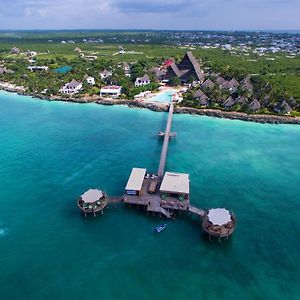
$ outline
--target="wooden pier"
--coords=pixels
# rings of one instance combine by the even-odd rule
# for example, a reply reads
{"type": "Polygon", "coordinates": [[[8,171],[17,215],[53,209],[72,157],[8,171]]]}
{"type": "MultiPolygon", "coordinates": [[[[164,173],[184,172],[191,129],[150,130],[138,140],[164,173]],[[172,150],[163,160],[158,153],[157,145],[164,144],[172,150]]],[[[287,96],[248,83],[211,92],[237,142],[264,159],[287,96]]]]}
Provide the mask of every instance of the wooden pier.
{"type": "MultiPolygon", "coordinates": [[[[215,232],[219,232],[219,227],[214,226],[213,221],[208,214],[211,210],[207,212],[200,208],[194,206],[190,204],[189,179],[189,174],[165,172],[166,163],[170,138],[177,135],[171,132],[174,108],[173,100],[169,107],[168,117],[165,132],[160,132],[157,136],[164,138],[157,174],[152,174],[146,173],[146,169],[138,168],[133,168],[127,183],[124,196],[120,197],[106,197],[105,202],[101,208],[102,214],[104,206],[112,204],[114,206],[119,203],[123,203],[129,206],[133,205],[144,210],[147,214],[151,213],[155,215],[163,216],[169,219],[175,217],[176,212],[186,212],[197,216],[199,219],[204,220],[202,227],[204,232],[208,233],[213,237],[215,232]]],[[[227,237],[233,233],[236,224],[234,216],[230,222],[228,222],[220,229],[225,228],[227,237]]],[[[96,198],[96,207],[98,210],[99,202],[96,198]]],[[[222,238],[222,233],[217,236],[222,238]]]]}
{"type": "Polygon", "coordinates": [[[160,181],[161,181],[164,173],[166,163],[168,148],[169,143],[173,116],[174,109],[174,105],[172,101],[170,104],[167,122],[166,129],[164,133],[164,138],[163,145],[161,153],[159,165],[157,173],[158,179],[160,181]]]}

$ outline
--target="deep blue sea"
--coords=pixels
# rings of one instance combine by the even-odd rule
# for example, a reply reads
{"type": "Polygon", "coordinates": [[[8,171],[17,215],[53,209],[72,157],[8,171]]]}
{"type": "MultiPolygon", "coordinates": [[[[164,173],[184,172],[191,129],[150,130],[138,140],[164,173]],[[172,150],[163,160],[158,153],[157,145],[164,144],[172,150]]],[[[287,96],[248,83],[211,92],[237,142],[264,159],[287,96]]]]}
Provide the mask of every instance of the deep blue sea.
{"type": "Polygon", "coordinates": [[[155,136],[164,127],[168,114],[117,106],[39,101],[28,97],[0,92],[0,300],[25,299],[117,299],[121,300],[160,299],[164,300],[205,299],[233,299],[296,300],[300,298],[300,125],[268,125],[188,115],[175,115],[173,127],[178,136],[170,145],[166,170],[191,173],[191,202],[202,208],[225,207],[234,211],[239,222],[232,240],[222,243],[210,242],[202,237],[200,222],[191,216],[180,216],[160,234],[154,234],[152,229],[163,221],[132,208],[111,208],[96,218],[82,218],[76,205],[77,198],[89,188],[99,187],[112,196],[122,194],[132,167],[146,167],[151,172],[156,172],[162,143],[155,136]]]}

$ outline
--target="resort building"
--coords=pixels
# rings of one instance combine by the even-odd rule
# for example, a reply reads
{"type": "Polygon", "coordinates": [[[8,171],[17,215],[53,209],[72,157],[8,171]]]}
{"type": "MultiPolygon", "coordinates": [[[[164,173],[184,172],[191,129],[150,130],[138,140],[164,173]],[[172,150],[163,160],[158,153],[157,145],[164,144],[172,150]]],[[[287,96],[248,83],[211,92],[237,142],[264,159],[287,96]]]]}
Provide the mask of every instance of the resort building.
{"type": "Polygon", "coordinates": [[[27,69],[31,71],[48,71],[48,66],[29,66],[27,69]]]}
{"type": "Polygon", "coordinates": [[[97,56],[93,55],[89,55],[85,56],[85,59],[89,61],[95,61],[97,58],[97,56]]]}
{"type": "Polygon", "coordinates": [[[129,64],[126,62],[123,63],[123,68],[125,75],[125,76],[130,77],[131,77],[131,70],[129,64]]]}
{"type": "Polygon", "coordinates": [[[86,79],[87,83],[90,85],[95,85],[95,78],[90,76],[89,75],[86,79]]]}
{"type": "Polygon", "coordinates": [[[185,54],[185,55],[179,64],[174,64],[176,63],[171,64],[168,68],[166,77],[170,80],[171,79],[175,77],[179,78],[182,83],[186,83],[188,81],[192,78],[196,81],[199,82],[203,82],[204,78],[204,72],[200,69],[200,65],[199,64],[193,55],[190,51],[185,54]]]}
{"type": "Polygon", "coordinates": [[[242,105],[246,105],[248,103],[248,99],[244,96],[239,96],[236,100],[236,104],[242,105]]]}
{"type": "Polygon", "coordinates": [[[64,94],[74,94],[79,93],[79,92],[82,88],[82,83],[79,82],[73,79],[72,81],[64,85],[59,91],[64,94]]]}
{"type": "Polygon", "coordinates": [[[28,56],[26,57],[32,58],[36,56],[37,54],[37,52],[36,51],[32,51],[28,50],[24,53],[28,56]]]}
{"type": "Polygon", "coordinates": [[[133,168],[129,178],[127,184],[125,188],[126,195],[138,196],[142,196],[141,195],[142,188],[146,173],[146,169],[140,168],[133,168]]]}
{"type": "Polygon", "coordinates": [[[20,49],[15,47],[13,47],[10,52],[13,54],[19,54],[20,53],[20,49]]]}
{"type": "Polygon", "coordinates": [[[107,78],[112,76],[112,72],[105,69],[105,70],[99,73],[100,76],[102,80],[104,79],[108,79],[107,78]]]}
{"type": "Polygon", "coordinates": [[[176,198],[180,200],[180,201],[189,200],[189,196],[190,192],[189,187],[190,180],[189,179],[189,174],[180,173],[176,173],[166,172],[163,178],[160,188],[161,198],[164,200],[171,197],[172,198],[176,198]]]}
{"type": "Polygon", "coordinates": [[[216,80],[216,83],[221,87],[226,81],[223,77],[219,76],[216,80]]]}
{"type": "Polygon", "coordinates": [[[1,67],[0,65],[0,75],[9,74],[10,74],[14,73],[15,72],[11,70],[6,68],[7,67],[1,67]]]}
{"type": "Polygon", "coordinates": [[[292,110],[291,106],[288,104],[286,100],[284,100],[280,102],[275,105],[274,110],[275,112],[283,114],[290,114],[292,110]]]}
{"type": "Polygon", "coordinates": [[[103,192],[103,191],[96,189],[90,189],[83,194],[82,194],[79,200],[78,201],[78,206],[82,212],[86,215],[89,213],[94,213],[92,214],[96,215],[96,212],[101,211],[103,215],[103,209],[106,207],[107,203],[107,197],[103,192]]]}
{"type": "Polygon", "coordinates": [[[249,105],[249,110],[254,112],[255,111],[259,111],[257,110],[261,109],[261,105],[257,99],[254,99],[249,105]]]}
{"type": "Polygon", "coordinates": [[[225,109],[229,109],[233,107],[235,104],[235,100],[230,96],[231,97],[227,98],[228,99],[224,101],[223,106],[225,109]]]}
{"type": "Polygon", "coordinates": [[[210,79],[209,79],[205,80],[205,81],[201,86],[202,88],[207,89],[213,89],[215,85],[210,79]]]}
{"type": "Polygon", "coordinates": [[[137,77],[135,81],[135,85],[136,87],[143,86],[150,84],[151,82],[149,75],[146,74],[142,77],[137,77]]]}
{"type": "Polygon", "coordinates": [[[121,94],[122,88],[121,86],[113,85],[111,86],[105,86],[101,88],[100,92],[100,96],[103,97],[118,98],[121,94]]]}

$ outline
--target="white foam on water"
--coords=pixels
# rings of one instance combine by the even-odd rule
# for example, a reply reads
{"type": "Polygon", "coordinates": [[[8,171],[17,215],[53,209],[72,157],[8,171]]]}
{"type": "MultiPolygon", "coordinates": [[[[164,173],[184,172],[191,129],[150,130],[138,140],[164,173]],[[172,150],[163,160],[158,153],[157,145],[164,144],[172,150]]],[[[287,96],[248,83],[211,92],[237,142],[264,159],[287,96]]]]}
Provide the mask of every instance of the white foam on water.
{"type": "Polygon", "coordinates": [[[8,232],[7,228],[0,228],[0,238],[5,236],[9,233],[8,232]]]}

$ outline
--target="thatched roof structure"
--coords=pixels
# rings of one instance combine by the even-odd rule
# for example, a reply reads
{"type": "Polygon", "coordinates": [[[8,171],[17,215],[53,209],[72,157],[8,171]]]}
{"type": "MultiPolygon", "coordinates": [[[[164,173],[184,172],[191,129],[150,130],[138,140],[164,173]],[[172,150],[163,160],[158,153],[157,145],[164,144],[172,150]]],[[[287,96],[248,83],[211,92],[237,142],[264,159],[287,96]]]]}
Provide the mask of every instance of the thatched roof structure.
{"type": "Polygon", "coordinates": [[[181,81],[187,81],[190,77],[194,77],[196,81],[198,81],[202,82],[204,79],[204,74],[200,67],[200,66],[193,54],[189,50],[185,55],[179,64],[172,63],[168,68],[167,77],[168,78],[178,77],[181,81]]]}
{"type": "Polygon", "coordinates": [[[292,110],[291,106],[288,104],[286,100],[284,100],[278,103],[277,104],[274,109],[276,112],[285,114],[289,114],[292,110]]]}
{"type": "Polygon", "coordinates": [[[249,109],[252,111],[256,111],[260,109],[261,107],[261,105],[257,99],[254,99],[249,105],[249,109]]]}
{"type": "Polygon", "coordinates": [[[226,100],[225,101],[223,104],[223,107],[226,108],[230,108],[234,106],[235,105],[235,101],[231,96],[226,100]]]}
{"type": "Polygon", "coordinates": [[[216,79],[216,83],[221,86],[222,85],[227,81],[222,77],[220,76],[216,79]]]}
{"type": "Polygon", "coordinates": [[[236,103],[242,105],[244,105],[248,103],[248,99],[244,96],[240,96],[236,99],[236,103]]]}
{"type": "Polygon", "coordinates": [[[203,84],[200,86],[203,88],[211,89],[214,88],[215,85],[214,82],[213,83],[210,79],[206,79],[208,80],[205,80],[203,84]]]}

